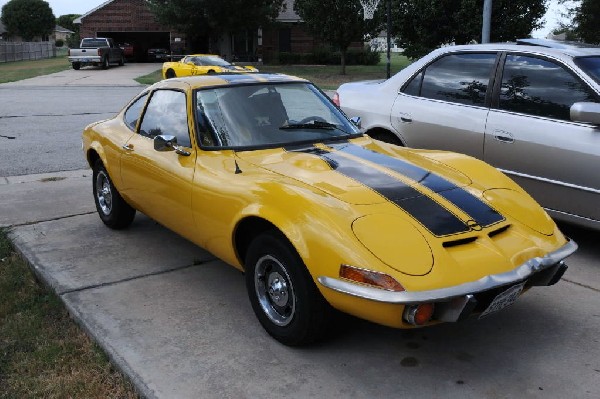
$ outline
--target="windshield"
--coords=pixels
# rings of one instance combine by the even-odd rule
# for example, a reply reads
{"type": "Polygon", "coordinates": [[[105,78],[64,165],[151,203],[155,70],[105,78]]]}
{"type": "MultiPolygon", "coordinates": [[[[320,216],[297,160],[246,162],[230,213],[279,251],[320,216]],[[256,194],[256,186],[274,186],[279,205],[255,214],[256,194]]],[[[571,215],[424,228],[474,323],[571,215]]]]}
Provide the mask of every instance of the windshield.
{"type": "Polygon", "coordinates": [[[233,148],[262,147],[273,147],[305,142],[315,142],[332,139],[348,138],[359,133],[358,129],[319,91],[310,83],[301,82],[297,83],[257,84],[200,90],[196,91],[197,116],[201,132],[205,131],[201,141],[204,146],[233,148]]]}
{"type": "Polygon", "coordinates": [[[217,56],[202,56],[204,57],[200,57],[200,58],[202,65],[211,66],[227,66],[231,65],[230,63],[217,56]]]}
{"type": "Polygon", "coordinates": [[[586,57],[576,58],[574,61],[580,68],[590,76],[600,85],[600,56],[594,56],[592,57],[586,57]]]}

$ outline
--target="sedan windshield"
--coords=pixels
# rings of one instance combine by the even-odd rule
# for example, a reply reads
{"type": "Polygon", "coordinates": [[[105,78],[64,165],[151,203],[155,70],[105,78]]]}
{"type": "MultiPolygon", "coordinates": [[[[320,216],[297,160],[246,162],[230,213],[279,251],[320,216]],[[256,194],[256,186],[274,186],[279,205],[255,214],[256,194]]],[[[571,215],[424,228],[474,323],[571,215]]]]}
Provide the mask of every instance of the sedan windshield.
{"type": "Polygon", "coordinates": [[[574,61],[580,68],[590,76],[600,85],[600,56],[595,56],[593,57],[586,57],[576,58],[574,61]]]}
{"type": "Polygon", "coordinates": [[[305,142],[315,142],[334,139],[346,139],[354,135],[360,134],[357,128],[320,92],[311,83],[299,82],[300,83],[257,84],[200,90],[196,91],[197,119],[204,136],[201,141],[203,145],[211,147],[242,148],[273,147],[305,142]]]}

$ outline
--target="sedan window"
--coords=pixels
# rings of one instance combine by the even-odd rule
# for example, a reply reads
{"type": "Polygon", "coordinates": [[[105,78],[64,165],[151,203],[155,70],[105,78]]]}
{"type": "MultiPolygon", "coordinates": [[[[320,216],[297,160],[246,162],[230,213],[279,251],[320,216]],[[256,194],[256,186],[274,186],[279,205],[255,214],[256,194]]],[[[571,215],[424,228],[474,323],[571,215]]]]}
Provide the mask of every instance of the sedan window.
{"type": "MultiPolygon", "coordinates": [[[[467,53],[463,54],[452,54],[439,59],[427,67],[424,74],[419,95],[428,98],[464,104],[481,106],[485,104],[486,93],[493,68],[497,57],[495,53],[467,53]]],[[[414,95],[417,85],[411,82],[405,87],[414,95]]],[[[419,80],[420,74],[414,78],[419,80]]]]}
{"type": "Polygon", "coordinates": [[[594,92],[571,73],[559,64],[543,59],[529,56],[515,55],[508,55],[504,67],[501,90],[499,101],[499,108],[504,110],[557,119],[570,121],[570,108],[575,102],[596,101],[594,92]]]}
{"type": "Polygon", "coordinates": [[[595,56],[593,57],[583,57],[574,59],[574,62],[585,72],[589,75],[600,85],[600,56],[595,56]]]}
{"type": "Polygon", "coordinates": [[[158,135],[172,135],[176,137],[179,145],[187,147],[191,146],[188,128],[186,106],[186,95],[182,92],[171,90],[156,90],[150,99],[142,120],[139,133],[152,138],[158,135]]]}

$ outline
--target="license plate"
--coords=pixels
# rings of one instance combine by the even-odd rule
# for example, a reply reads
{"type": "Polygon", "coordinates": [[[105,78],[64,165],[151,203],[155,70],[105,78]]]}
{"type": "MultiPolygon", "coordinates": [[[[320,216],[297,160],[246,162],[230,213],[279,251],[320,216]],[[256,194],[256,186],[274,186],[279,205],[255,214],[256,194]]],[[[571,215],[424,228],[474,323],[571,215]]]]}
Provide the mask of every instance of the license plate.
{"type": "Polygon", "coordinates": [[[513,304],[516,300],[524,288],[525,282],[521,283],[513,286],[508,289],[497,295],[487,308],[479,317],[480,319],[494,313],[499,311],[513,304]]]}

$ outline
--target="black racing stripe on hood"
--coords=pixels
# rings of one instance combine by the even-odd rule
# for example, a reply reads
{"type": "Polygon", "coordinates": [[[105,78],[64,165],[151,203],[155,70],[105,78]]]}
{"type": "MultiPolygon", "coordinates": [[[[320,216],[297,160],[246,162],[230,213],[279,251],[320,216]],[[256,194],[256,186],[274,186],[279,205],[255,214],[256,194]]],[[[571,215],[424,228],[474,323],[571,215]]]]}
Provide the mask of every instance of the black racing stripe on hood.
{"type": "Polygon", "coordinates": [[[506,219],[501,214],[479,199],[467,191],[442,177],[420,167],[403,160],[383,154],[349,143],[330,145],[334,149],[366,160],[390,169],[395,171],[419,183],[435,192],[456,206],[471,217],[477,224],[483,227],[495,224],[506,219]]]}
{"type": "Polygon", "coordinates": [[[318,156],[330,165],[332,169],[370,188],[405,211],[436,236],[444,236],[469,231],[469,227],[455,215],[441,205],[412,187],[387,174],[367,165],[353,161],[342,154],[314,147],[288,147],[287,151],[311,154],[318,156]]]}

